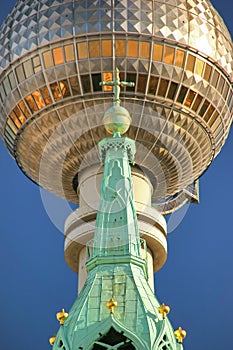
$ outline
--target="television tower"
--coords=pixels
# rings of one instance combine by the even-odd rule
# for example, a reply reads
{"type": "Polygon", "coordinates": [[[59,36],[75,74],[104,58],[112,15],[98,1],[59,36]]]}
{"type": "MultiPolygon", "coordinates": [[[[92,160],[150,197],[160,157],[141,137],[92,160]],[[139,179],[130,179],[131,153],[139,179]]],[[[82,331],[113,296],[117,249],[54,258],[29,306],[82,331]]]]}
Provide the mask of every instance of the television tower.
{"type": "MultiPolygon", "coordinates": [[[[98,190],[104,187],[104,178],[110,176],[109,164],[114,162],[114,155],[123,161],[115,191],[134,187],[134,194],[127,199],[131,205],[130,218],[134,217],[135,230],[134,241],[138,242],[139,233],[146,244],[137,248],[136,260],[144,260],[141,264],[150,287],[153,291],[153,274],[163,266],[167,257],[166,222],[163,216],[172,212],[188,202],[198,202],[198,179],[220,151],[228,135],[232,116],[232,43],[231,38],[221,18],[210,2],[197,0],[169,2],[163,1],[98,0],[94,1],[71,0],[61,1],[19,1],[1,27],[0,38],[0,129],[4,143],[24,173],[37,184],[57,195],[79,205],[78,209],[68,217],[65,226],[65,258],[69,266],[79,274],[79,285],[80,297],[86,293],[88,283],[93,273],[92,262],[99,257],[92,252],[107,248],[107,255],[111,249],[102,230],[97,231],[101,220],[100,209],[104,194],[98,190]],[[122,108],[130,113],[132,119],[124,137],[119,137],[121,130],[120,123],[125,132],[125,121],[114,122],[122,108]],[[102,116],[106,110],[104,121],[113,118],[109,125],[117,125],[116,129],[106,128],[115,135],[110,141],[106,141],[107,133],[102,123],[102,116]],[[121,143],[128,142],[128,158],[114,146],[119,138],[121,143]],[[115,110],[112,106],[112,93],[116,94],[114,104],[119,103],[119,90],[121,86],[121,103],[115,110]],[[128,160],[132,162],[130,174],[126,164],[128,160]],[[133,152],[135,142],[137,151],[134,159],[133,152]],[[100,162],[98,144],[100,148],[100,155],[104,168],[100,162]],[[101,148],[105,141],[108,149],[101,148]],[[86,262],[86,245],[89,254],[86,262]],[[126,188],[126,171],[128,184],[126,188]]],[[[174,343],[172,337],[159,347],[165,349],[179,349],[180,343],[174,343]]],[[[168,308],[164,305],[160,315],[151,309],[154,319],[167,321],[166,315],[168,308]]],[[[106,326],[100,337],[90,341],[102,342],[104,336],[114,337],[114,332],[106,326]]],[[[141,349],[139,343],[127,333],[121,341],[141,349]]],[[[109,301],[110,319],[116,318],[113,314],[117,301],[111,297],[109,301]]],[[[64,326],[70,324],[75,311],[75,304],[64,326]]],[[[67,315],[63,311],[58,317],[62,324],[67,315]]],[[[131,252],[133,242],[128,243],[128,258],[131,252]]],[[[183,332],[181,328],[176,335],[181,341],[183,332]]],[[[119,333],[121,327],[114,324],[113,329],[119,333]]],[[[56,339],[53,346],[58,347],[60,340],[56,339]]],[[[124,221],[123,228],[128,228],[128,221],[124,221]]],[[[109,348],[116,348],[115,344],[109,344],[109,348]]],[[[71,349],[69,344],[60,347],[71,349]]],[[[155,334],[157,327],[151,324],[155,334]]],[[[87,305],[86,317],[90,313],[87,305]]],[[[125,230],[118,234],[126,235],[125,230]]]]}

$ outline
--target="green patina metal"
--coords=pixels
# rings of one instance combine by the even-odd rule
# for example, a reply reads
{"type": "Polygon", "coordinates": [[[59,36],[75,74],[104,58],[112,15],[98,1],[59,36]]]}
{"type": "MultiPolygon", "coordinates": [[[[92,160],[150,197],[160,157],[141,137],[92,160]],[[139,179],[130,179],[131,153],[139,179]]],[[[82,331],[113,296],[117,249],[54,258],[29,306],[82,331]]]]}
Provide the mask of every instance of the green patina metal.
{"type": "Polygon", "coordinates": [[[101,199],[97,217],[94,239],[87,246],[87,265],[88,275],[84,286],[75,303],[70,311],[69,316],[60,328],[52,350],[96,350],[100,349],[123,350],[183,350],[182,344],[176,342],[173,329],[168,319],[163,317],[157,310],[160,305],[147,281],[146,258],[146,243],[140,238],[133,195],[130,165],[134,161],[135,147],[135,141],[121,136],[119,132],[115,132],[112,138],[103,139],[99,144],[100,155],[104,166],[104,173],[101,186],[101,199]],[[106,307],[106,303],[112,299],[118,303],[113,313],[106,307]]]}

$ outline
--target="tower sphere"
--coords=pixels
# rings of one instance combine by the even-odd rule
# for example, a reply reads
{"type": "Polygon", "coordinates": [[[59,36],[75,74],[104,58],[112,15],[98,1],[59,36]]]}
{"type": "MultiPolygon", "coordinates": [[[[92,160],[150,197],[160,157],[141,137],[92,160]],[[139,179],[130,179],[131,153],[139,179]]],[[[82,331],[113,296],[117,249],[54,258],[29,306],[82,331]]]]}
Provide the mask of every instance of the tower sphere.
{"type": "Polygon", "coordinates": [[[145,0],[98,0],[94,1],[74,0],[19,0],[3,24],[0,31],[0,131],[7,148],[27,176],[43,187],[60,196],[74,202],[79,201],[71,183],[82,168],[98,163],[97,142],[107,134],[102,124],[103,112],[112,105],[112,92],[110,87],[99,86],[100,81],[112,80],[112,73],[117,66],[121,73],[121,80],[134,81],[136,86],[122,89],[121,96],[122,105],[131,112],[132,122],[127,134],[136,140],[137,146],[136,164],[146,170],[154,180],[153,201],[160,200],[174,195],[189,185],[203,173],[221,149],[229,131],[232,113],[232,41],[222,19],[208,0],[149,1],[145,0]]]}

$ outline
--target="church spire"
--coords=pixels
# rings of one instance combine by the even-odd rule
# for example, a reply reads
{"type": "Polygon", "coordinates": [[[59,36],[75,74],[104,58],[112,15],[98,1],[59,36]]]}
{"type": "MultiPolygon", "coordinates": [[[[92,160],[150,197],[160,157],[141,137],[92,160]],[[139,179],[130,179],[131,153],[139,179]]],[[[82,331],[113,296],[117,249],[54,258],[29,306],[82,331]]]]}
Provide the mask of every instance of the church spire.
{"type": "Polygon", "coordinates": [[[134,163],[135,141],[121,135],[129,129],[131,119],[128,111],[120,105],[119,96],[119,88],[122,83],[119,79],[119,72],[116,71],[114,82],[110,82],[114,88],[114,105],[104,114],[104,125],[113,137],[104,139],[99,142],[100,157],[104,166],[104,172],[101,185],[100,205],[98,211],[94,238],[87,246],[87,267],[88,275],[84,286],[70,312],[68,317],[61,326],[54,342],[53,350],[101,350],[105,349],[118,350],[183,350],[181,342],[186,334],[180,327],[175,334],[167,316],[170,308],[164,304],[160,305],[156,298],[147,281],[146,260],[146,243],[140,238],[133,194],[130,163],[134,163]]]}

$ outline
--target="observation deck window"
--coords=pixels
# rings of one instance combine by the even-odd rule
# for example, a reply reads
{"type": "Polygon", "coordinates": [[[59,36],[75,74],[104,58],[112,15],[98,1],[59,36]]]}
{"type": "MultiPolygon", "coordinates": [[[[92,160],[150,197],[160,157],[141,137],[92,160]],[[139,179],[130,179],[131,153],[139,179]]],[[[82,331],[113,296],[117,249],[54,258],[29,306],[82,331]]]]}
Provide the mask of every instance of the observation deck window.
{"type": "Polygon", "coordinates": [[[212,86],[216,87],[217,86],[218,78],[219,80],[219,75],[218,71],[215,70],[212,78],[212,83],[211,81],[212,86]]]}

